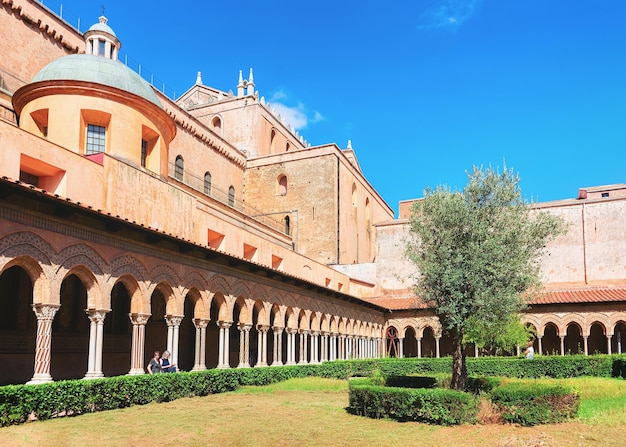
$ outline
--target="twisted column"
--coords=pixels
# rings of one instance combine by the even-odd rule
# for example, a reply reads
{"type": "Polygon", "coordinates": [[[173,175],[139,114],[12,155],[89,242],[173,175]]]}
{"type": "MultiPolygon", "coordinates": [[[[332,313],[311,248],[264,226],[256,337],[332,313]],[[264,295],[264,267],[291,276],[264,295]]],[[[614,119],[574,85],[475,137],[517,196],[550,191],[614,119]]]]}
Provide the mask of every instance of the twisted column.
{"type": "Polygon", "coordinates": [[[52,304],[34,304],[32,307],[37,319],[37,327],[34,370],[34,374],[28,384],[34,384],[53,381],[50,372],[51,352],[52,324],[54,317],[60,306],[52,304]]]}

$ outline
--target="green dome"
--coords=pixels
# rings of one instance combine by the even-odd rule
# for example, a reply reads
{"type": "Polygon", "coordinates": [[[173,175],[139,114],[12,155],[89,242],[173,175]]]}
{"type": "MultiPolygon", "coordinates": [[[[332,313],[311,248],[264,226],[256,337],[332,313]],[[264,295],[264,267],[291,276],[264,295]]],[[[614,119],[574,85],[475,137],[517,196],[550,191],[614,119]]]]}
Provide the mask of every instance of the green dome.
{"type": "Polygon", "coordinates": [[[81,54],[79,55],[71,55],[60,58],[48,64],[33,78],[32,82],[60,80],[70,80],[92,82],[116,88],[139,96],[163,108],[150,84],[129,68],[121,63],[104,57],[92,55],[81,54]]]}
{"type": "Polygon", "coordinates": [[[97,23],[91,26],[87,31],[87,32],[92,31],[98,31],[107,33],[113,36],[117,37],[115,33],[111,27],[106,24],[106,22],[104,23],[97,23]]]}

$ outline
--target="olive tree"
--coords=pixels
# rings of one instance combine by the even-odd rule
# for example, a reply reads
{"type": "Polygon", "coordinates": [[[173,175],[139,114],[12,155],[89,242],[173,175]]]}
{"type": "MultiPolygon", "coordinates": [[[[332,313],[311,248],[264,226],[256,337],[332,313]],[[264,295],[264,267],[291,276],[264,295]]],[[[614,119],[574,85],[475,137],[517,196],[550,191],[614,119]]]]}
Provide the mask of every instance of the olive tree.
{"type": "Polygon", "coordinates": [[[410,236],[407,246],[407,256],[417,267],[415,291],[437,314],[444,330],[450,335],[454,345],[452,379],[452,389],[464,390],[467,374],[464,349],[468,332],[487,334],[493,331],[483,329],[497,327],[524,309],[528,299],[540,284],[540,259],[548,242],[563,231],[565,226],[560,218],[531,208],[530,204],[523,199],[519,183],[519,175],[506,167],[501,172],[490,167],[486,169],[475,167],[468,174],[468,183],[462,191],[454,191],[445,186],[425,190],[424,198],[413,205],[410,220],[410,236]]]}

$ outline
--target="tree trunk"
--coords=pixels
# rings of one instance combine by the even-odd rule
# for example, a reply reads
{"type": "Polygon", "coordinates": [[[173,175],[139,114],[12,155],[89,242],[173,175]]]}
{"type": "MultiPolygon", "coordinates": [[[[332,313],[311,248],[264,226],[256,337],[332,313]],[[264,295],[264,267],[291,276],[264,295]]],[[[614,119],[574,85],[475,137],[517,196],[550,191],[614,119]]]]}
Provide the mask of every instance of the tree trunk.
{"type": "Polygon", "coordinates": [[[457,333],[452,336],[455,348],[453,354],[452,378],[451,385],[451,389],[460,391],[464,391],[465,389],[468,373],[467,375],[466,359],[463,341],[463,335],[458,333],[457,333]]]}

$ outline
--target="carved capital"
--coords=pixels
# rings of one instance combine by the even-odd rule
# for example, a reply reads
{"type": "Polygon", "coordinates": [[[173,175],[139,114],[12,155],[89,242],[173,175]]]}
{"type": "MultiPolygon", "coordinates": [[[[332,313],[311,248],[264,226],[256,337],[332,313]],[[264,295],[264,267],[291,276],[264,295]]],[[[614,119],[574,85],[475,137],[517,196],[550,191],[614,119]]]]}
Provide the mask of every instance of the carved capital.
{"type": "Polygon", "coordinates": [[[36,315],[37,320],[48,320],[52,321],[56,313],[60,307],[60,305],[52,304],[33,304],[32,306],[33,310],[36,315]]]}
{"type": "Polygon", "coordinates": [[[179,327],[183,319],[183,317],[179,316],[171,316],[169,315],[165,317],[166,324],[170,327],[179,327]]]}
{"type": "Polygon", "coordinates": [[[193,319],[194,327],[195,325],[196,329],[203,329],[207,327],[210,320],[206,319],[193,319]]]}
{"type": "Polygon", "coordinates": [[[247,323],[238,323],[238,325],[237,326],[240,331],[245,332],[249,332],[252,327],[252,325],[247,323]]]}
{"type": "Polygon", "coordinates": [[[145,325],[147,322],[150,316],[149,314],[132,314],[132,313],[128,315],[133,325],[145,325]]]}
{"type": "Polygon", "coordinates": [[[90,309],[86,309],[86,313],[91,322],[98,324],[103,324],[107,313],[108,313],[108,311],[102,310],[90,309]]]}

